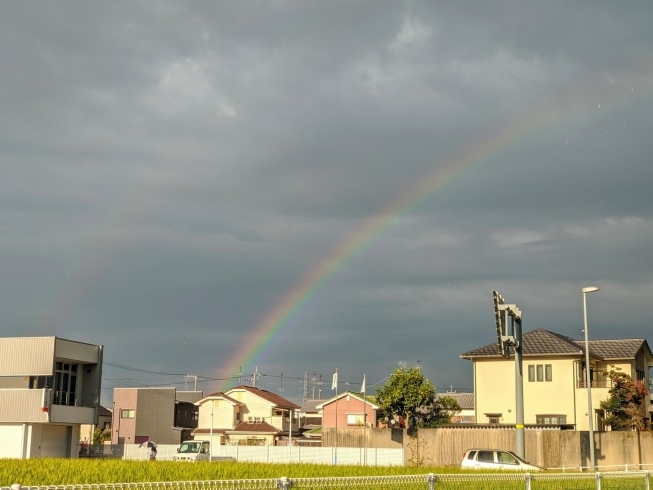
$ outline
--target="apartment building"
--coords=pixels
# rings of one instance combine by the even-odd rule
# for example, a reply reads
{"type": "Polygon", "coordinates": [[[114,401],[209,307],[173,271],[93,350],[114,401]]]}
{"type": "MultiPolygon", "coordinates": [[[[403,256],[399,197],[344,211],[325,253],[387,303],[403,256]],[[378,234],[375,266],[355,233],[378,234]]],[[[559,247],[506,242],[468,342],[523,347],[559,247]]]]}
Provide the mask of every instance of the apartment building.
{"type": "Polygon", "coordinates": [[[53,337],[33,337],[29,338],[0,338],[0,458],[77,457],[81,424],[97,424],[98,418],[97,410],[101,386],[103,346],[53,337]]]}
{"type": "Polygon", "coordinates": [[[198,410],[194,403],[202,398],[203,393],[199,391],[178,391],[173,387],[136,387],[132,388],[114,388],[113,415],[111,444],[140,444],[149,440],[153,441],[159,444],[179,444],[184,441],[191,438],[191,431],[197,427],[198,417],[198,410]]]}

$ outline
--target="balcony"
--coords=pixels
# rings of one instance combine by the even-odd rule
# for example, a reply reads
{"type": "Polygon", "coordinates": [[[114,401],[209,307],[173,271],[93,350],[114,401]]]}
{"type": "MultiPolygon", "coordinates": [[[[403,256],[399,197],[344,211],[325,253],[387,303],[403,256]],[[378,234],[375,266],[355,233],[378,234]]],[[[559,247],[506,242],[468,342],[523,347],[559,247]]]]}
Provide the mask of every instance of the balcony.
{"type": "MultiPolygon", "coordinates": [[[[613,385],[611,380],[607,378],[603,379],[591,380],[590,388],[611,388],[613,385]]],[[[576,381],[576,388],[587,388],[587,383],[585,379],[576,381]]]]}
{"type": "Polygon", "coordinates": [[[0,389],[0,422],[41,423],[60,423],[95,424],[95,396],[86,394],[57,392],[53,394],[51,389],[0,389]]]}
{"type": "Polygon", "coordinates": [[[48,413],[47,408],[49,399],[47,390],[23,389],[0,389],[0,422],[28,422],[43,423],[48,422],[48,413]]]}

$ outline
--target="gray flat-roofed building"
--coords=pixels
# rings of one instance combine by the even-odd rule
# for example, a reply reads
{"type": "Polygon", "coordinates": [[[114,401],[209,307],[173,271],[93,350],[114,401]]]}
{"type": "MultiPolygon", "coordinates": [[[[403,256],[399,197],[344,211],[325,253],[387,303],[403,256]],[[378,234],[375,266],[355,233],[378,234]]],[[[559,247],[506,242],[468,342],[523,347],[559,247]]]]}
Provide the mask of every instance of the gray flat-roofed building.
{"type": "Polygon", "coordinates": [[[52,337],[21,337],[17,338],[0,338],[0,458],[67,457],[77,457],[81,424],[98,424],[98,408],[101,386],[103,346],[52,337]]]}

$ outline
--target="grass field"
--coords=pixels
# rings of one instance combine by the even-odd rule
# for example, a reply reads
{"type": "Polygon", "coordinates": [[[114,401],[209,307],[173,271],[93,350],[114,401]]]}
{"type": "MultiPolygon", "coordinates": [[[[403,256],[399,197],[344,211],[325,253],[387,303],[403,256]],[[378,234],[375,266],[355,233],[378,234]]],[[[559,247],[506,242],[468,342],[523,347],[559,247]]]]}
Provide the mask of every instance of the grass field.
{"type": "MultiPolygon", "coordinates": [[[[361,480],[349,483],[326,481],[315,483],[297,482],[296,489],[317,488],[324,490],[356,486],[360,490],[405,490],[410,487],[419,490],[429,490],[426,474],[433,473],[441,475],[433,489],[459,490],[472,488],[476,490],[508,490],[525,488],[524,475],[497,473],[485,474],[448,467],[382,467],[336,466],[308,464],[283,464],[227,462],[211,463],[179,463],[167,461],[142,461],[75,459],[32,459],[28,460],[0,460],[0,487],[18,483],[27,486],[38,486],[122,483],[262,479],[277,479],[283,476],[293,479],[311,478],[418,475],[423,474],[424,478],[412,479],[410,484],[403,482],[375,484],[361,480]]],[[[531,488],[535,490],[563,489],[588,490],[596,488],[594,475],[564,475],[565,480],[550,480],[558,475],[545,474],[534,475],[531,488]]],[[[602,484],[602,490],[632,490],[645,488],[643,475],[632,475],[626,478],[611,478],[607,475],[602,484]]]]}
{"type": "Polygon", "coordinates": [[[446,473],[456,472],[456,469],[444,468],[334,466],[310,464],[275,464],[259,463],[217,462],[180,463],[167,461],[152,462],[104,459],[31,459],[27,460],[0,460],[0,486],[6,486],[18,482],[24,485],[46,485],[167,481],[254,479],[279,478],[283,476],[291,478],[305,478],[347,476],[380,476],[426,474],[433,472],[446,473]]]}

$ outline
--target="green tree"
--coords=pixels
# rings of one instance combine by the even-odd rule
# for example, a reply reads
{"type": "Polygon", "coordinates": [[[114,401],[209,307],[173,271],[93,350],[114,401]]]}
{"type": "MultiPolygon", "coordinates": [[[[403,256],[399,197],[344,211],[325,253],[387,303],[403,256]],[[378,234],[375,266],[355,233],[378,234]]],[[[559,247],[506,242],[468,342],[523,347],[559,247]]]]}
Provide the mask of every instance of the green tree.
{"type": "Polygon", "coordinates": [[[109,430],[103,430],[99,428],[96,428],[93,433],[93,445],[97,445],[101,444],[110,439],[111,435],[109,430]]]}
{"type": "Polygon", "coordinates": [[[642,406],[644,401],[649,394],[643,382],[634,380],[628,374],[621,372],[621,368],[616,368],[611,365],[611,370],[604,374],[612,381],[612,386],[609,391],[609,397],[600,403],[600,407],[606,412],[604,423],[613,430],[626,430],[630,429],[639,430],[645,430],[646,428],[642,406]]]}
{"type": "Polygon", "coordinates": [[[432,383],[424,377],[419,368],[402,367],[395,370],[384,386],[377,388],[376,398],[386,417],[390,419],[397,415],[404,418],[408,428],[417,428],[420,417],[417,409],[433,404],[436,391],[432,383]]]}
{"type": "Polygon", "coordinates": [[[449,396],[435,398],[432,404],[419,408],[417,412],[417,426],[420,428],[433,428],[442,425],[451,423],[451,417],[462,411],[456,399],[449,396]]]}

